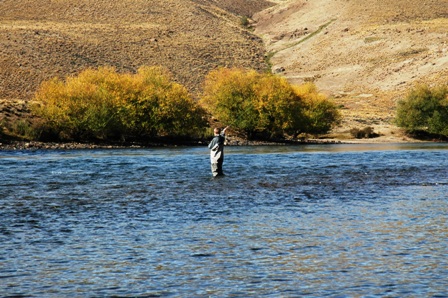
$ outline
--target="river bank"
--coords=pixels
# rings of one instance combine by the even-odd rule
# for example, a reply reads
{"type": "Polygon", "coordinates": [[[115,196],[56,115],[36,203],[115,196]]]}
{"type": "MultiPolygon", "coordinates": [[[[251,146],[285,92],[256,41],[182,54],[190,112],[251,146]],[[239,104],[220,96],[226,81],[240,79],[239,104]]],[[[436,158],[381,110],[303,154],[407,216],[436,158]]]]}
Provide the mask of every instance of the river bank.
{"type": "MultiPolygon", "coordinates": [[[[342,109],[343,117],[342,123],[336,127],[328,134],[319,138],[313,138],[300,140],[250,141],[239,135],[232,132],[227,135],[227,146],[250,146],[273,145],[328,144],[343,143],[347,144],[356,143],[413,143],[422,141],[407,135],[404,130],[390,123],[391,119],[383,119],[375,114],[363,122],[357,117],[348,112],[353,110],[342,109]],[[376,137],[360,139],[354,138],[350,131],[354,128],[358,128],[362,129],[370,126],[376,137]]],[[[90,149],[107,149],[161,147],[190,146],[207,146],[209,139],[195,140],[162,139],[144,142],[129,142],[125,143],[115,142],[106,142],[102,143],[94,142],[47,142],[24,140],[16,138],[7,134],[0,134],[0,150],[48,150],[59,149],[63,150],[90,149]]],[[[12,101],[0,100],[0,123],[14,123],[20,121],[26,121],[32,118],[26,101],[12,101]]]]}
{"type": "MultiPolygon", "coordinates": [[[[69,150],[92,149],[123,149],[142,148],[165,147],[199,146],[207,146],[208,142],[206,141],[170,142],[158,142],[136,143],[115,144],[113,143],[92,143],[70,142],[51,142],[29,141],[6,141],[4,142],[0,142],[0,150],[69,150]]],[[[326,140],[310,139],[311,140],[288,141],[288,140],[272,142],[262,141],[244,141],[238,140],[228,141],[226,145],[229,146],[263,146],[286,145],[318,144],[330,144],[345,143],[341,141],[324,139],[326,140]]]]}

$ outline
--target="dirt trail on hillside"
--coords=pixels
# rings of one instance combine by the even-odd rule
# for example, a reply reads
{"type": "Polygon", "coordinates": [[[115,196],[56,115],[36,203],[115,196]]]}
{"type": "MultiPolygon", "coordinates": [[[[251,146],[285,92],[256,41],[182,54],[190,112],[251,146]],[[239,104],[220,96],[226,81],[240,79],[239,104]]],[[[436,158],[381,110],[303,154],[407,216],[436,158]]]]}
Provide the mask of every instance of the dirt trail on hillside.
{"type": "Polygon", "coordinates": [[[377,131],[394,139],[402,139],[401,131],[392,125],[397,100],[403,98],[411,87],[418,83],[427,83],[432,84],[445,83],[448,72],[448,0],[430,0],[426,1],[402,0],[387,1],[383,0],[364,1],[358,0],[291,0],[289,1],[278,1],[276,6],[265,10],[253,16],[256,23],[255,33],[262,37],[270,54],[274,72],[280,73],[293,83],[301,83],[305,81],[313,81],[321,91],[335,98],[338,103],[343,106],[344,121],[339,132],[346,131],[351,127],[373,126],[377,131]]]}

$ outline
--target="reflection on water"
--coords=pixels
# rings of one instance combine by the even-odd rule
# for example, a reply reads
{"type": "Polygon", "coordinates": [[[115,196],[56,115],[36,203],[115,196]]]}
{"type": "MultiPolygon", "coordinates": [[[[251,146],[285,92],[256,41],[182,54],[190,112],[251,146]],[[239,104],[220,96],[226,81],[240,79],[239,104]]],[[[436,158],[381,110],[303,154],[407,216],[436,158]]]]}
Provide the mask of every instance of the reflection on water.
{"type": "Polygon", "coordinates": [[[254,296],[386,296],[443,297],[448,295],[448,224],[448,178],[447,144],[383,144],[379,145],[330,145],[326,146],[226,147],[225,178],[211,179],[207,148],[184,148],[137,150],[88,150],[72,151],[0,152],[0,296],[68,296],[254,296]]]}

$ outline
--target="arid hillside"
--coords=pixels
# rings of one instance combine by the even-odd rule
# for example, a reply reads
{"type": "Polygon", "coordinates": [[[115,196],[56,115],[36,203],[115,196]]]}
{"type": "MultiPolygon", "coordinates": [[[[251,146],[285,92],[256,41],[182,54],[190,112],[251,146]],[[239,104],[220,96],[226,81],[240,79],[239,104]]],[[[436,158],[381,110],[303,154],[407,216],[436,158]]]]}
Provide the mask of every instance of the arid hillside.
{"type": "Polygon", "coordinates": [[[396,128],[392,124],[396,103],[417,82],[438,83],[445,82],[448,74],[448,0],[374,0],[370,1],[350,0],[127,0],[121,1],[21,0],[2,0],[0,6],[0,119],[13,117],[26,111],[25,102],[31,98],[41,82],[56,76],[63,77],[76,74],[87,67],[113,66],[120,72],[133,72],[142,65],[161,65],[167,67],[177,81],[188,87],[193,94],[199,94],[204,76],[217,66],[237,66],[262,70],[267,68],[266,55],[272,65],[272,71],[284,76],[294,83],[314,81],[320,90],[333,97],[343,108],[344,122],[334,133],[346,132],[352,127],[373,126],[376,132],[397,138],[396,128]],[[242,25],[245,16],[251,17],[253,28],[247,28],[242,25]]]}
{"type": "Polygon", "coordinates": [[[44,81],[54,77],[64,77],[77,74],[83,69],[101,66],[114,66],[119,72],[135,72],[141,65],[161,65],[168,68],[176,80],[189,88],[193,94],[198,92],[205,76],[209,71],[219,66],[232,66],[247,67],[260,70],[266,69],[263,41],[242,25],[242,16],[249,16],[273,4],[263,0],[227,0],[223,1],[205,0],[128,0],[118,1],[100,0],[94,1],[80,0],[76,1],[68,0],[49,1],[45,0],[1,0],[0,8],[0,113],[19,114],[24,108],[19,104],[31,99],[39,85],[44,81]]]}
{"type": "Polygon", "coordinates": [[[352,127],[373,126],[377,132],[386,134],[395,129],[391,124],[397,101],[405,96],[409,89],[417,83],[439,84],[448,82],[448,0],[428,0],[424,1],[404,0],[293,0],[281,1],[277,0],[277,5],[255,15],[256,27],[255,33],[264,39],[267,51],[271,55],[272,70],[285,76],[293,83],[308,81],[314,81],[320,90],[332,96],[343,106],[344,121],[340,130],[346,130],[352,127]]]}

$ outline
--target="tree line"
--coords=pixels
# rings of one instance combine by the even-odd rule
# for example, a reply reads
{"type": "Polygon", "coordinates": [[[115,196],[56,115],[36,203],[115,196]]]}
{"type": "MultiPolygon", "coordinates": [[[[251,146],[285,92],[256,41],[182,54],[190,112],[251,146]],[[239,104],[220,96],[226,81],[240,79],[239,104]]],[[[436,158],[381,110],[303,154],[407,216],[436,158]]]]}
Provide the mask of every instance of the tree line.
{"type": "Polygon", "coordinates": [[[203,92],[198,100],[194,99],[184,86],[173,81],[172,77],[168,71],[161,67],[145,67],[140,68],[135,74],[119,74],[112,66],[85,70],[78,75],[61,80],[56,78],[42,83],[34,98],[31,110],[40,120],[35,122],[34,129],[38,138],[64,141],[71,140],[81,141],[110,140],[148,140],[161,137],[184,138],[200,138],[206,136],[210,129],[210,119],[215,119],[224,125],[230,125],[233,130],[245,135],[248,139],[261,138],[267,139],[288,136],[296,137],[300,134],[319,134],[327,132],[340,121],[340,115],[335,104],[325,96],[319,93],[313,83],[294,87],[283,78],[272,74],[237,68],[221,68],[211,71],[205,78],[203,92]]]}
{"type": "MultiPolygon", "coordinates": [[[[157,138],[188,139],[202,139],[210,135],[213,121],[217,121],[223,125],[230,125],[234,131],[247,138],[268,140],[282,138],[325,134],[341,121],[341,115],[335,103],[319,92],[314,84],[291,85],[285,78],[269,73],[260,73],[250,69],[234,68],[219,68],[210,72],[205,78],[200,96],[195,99],[184,86],[174,81],[169,71],[162,67],[153,67],[143,66],[135,73],[117,73],[113,67],[101,67],[97,69],[88,69],[75,76],[68,77],[64,80],[56,78],[42,83],[35,95],[30,108],[35,120],[29,123],[20,119],[11,130],[17,135],[31,140],[54,141],[145,141],[157,138]]],[[[420,85],[412,89],[405,98],[398,102],[395,123],[414,136],[428,135],[446,139],[448,135],[448,87],[420,85]]],[[[0,136],[5,135],[2,128],[0,136]]]]}

